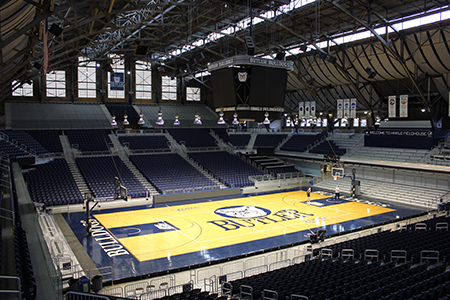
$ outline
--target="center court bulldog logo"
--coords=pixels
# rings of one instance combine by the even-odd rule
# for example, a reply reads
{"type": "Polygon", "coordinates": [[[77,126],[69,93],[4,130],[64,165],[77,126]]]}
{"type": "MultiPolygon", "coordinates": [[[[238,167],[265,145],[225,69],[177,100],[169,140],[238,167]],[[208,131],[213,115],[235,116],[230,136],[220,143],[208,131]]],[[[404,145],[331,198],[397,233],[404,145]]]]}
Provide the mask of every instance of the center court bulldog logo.
{"type": "Polygon", "coordinates": [[[253,206],[232,206],[230,207],[220,208],[215,211],[216,214],[223,217],[240,218],[242,219],[262,217],[265,216],[270,215],[271,211],[267,209],[259,207],[253,206]]]}

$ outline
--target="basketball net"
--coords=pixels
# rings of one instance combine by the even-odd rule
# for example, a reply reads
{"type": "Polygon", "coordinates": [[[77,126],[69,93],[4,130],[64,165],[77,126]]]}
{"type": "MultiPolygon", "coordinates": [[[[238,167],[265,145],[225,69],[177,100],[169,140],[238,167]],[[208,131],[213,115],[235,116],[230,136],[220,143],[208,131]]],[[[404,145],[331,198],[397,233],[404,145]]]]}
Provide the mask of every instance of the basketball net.
{"type": "Polygon", "coordinates": [[[334,180],[337,180],[338,176],[339,175],[333,175],[334,180]]]}

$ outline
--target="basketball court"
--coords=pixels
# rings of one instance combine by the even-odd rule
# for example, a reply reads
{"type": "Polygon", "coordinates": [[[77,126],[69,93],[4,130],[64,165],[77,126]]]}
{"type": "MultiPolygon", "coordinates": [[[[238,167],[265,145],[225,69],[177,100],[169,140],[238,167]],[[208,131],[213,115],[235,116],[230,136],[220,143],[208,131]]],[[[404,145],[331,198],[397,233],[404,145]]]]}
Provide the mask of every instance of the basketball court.
{"type": "Polygon", "coordinates": [[[92,237],[86,237],[85,212],[63,214],[64,219],[72,230],[63,234],[75,236],[97,268],[113,265],[115,279],[121,279],[181,268],[259,251],[271,248],[289,245],[309,239],[310,234],[319,229],[326,229],[326,235],[342,232],[419,213],[418,209],[395,207],[391,205],[366,201],[353,201],[343,196],[339,202],[332,196],[312,192],[310,206],[306,201],[306,190],[294,191],[221,200],[208,199],[189,203],[183,202],[151,208],[144,206],[119,209],[97,209],[92,212],[92,237]]]}

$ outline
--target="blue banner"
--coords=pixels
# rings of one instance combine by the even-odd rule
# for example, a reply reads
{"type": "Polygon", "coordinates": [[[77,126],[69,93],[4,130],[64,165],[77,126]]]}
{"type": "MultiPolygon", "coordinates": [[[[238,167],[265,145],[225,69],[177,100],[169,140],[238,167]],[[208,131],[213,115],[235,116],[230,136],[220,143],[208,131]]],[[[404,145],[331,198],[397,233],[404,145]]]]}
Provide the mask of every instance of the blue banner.
{"type": "Polygon", "coordinates": [[[124,73],[115,73],[110,75],[110,89],[113,90],[124,90],[124,73]]]}

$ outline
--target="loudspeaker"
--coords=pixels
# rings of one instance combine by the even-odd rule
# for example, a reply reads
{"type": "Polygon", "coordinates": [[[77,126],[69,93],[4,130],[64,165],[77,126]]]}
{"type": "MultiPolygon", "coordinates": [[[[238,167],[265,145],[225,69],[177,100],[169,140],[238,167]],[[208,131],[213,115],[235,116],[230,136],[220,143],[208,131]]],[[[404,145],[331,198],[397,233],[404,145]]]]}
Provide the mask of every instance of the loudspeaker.
{"type": "Polygon", "coordinates": [[[135,55],[138,56],[146,56],[149,49],[149,46],[147,45],[136,45],[135,50],[135,55]]]}
{"type": "Polygon", "coordinates": [[[247,54],[250,55],[254,55],[255,53],[255,49],[252,37],[250,36],[245,36],[245,42],[247,50],[247,54]]]}
{"type": "Polygon", "coordinates": [[[62,32],[62,27],[61,29],[58,25],[57,26],[54,22],[49,29],[49,32],[55,35],[56,36],[60,36],[62,32]]]}
{"type": "Polygon", "coordinates": [[[285,54],[285,52],[278,52],[276,55],[275,60],[284,60],[285,54]]]}

